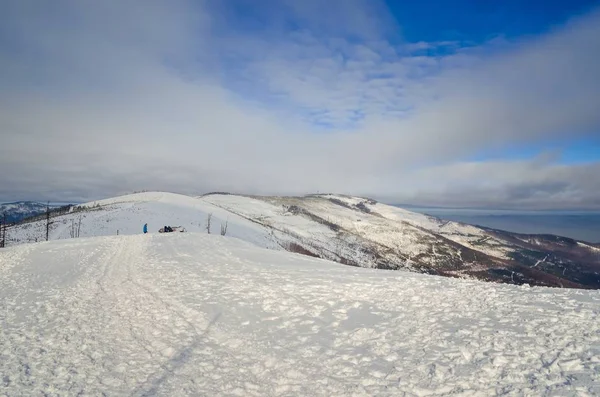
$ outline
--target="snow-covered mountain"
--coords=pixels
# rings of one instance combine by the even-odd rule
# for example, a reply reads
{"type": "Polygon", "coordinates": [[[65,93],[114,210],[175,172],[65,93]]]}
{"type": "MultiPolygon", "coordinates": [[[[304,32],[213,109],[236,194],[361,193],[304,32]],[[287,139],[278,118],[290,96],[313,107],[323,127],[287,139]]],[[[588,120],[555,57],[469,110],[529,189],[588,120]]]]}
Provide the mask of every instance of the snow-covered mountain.
{"type": "MultiPolygon", "coordinates": [[[[46,212],[47,207],[46,203],[35,202],[31,201],[19,201],[21,202],[4,203],[0,203],[0,218],[6,215],[6,221],[9,223],[18,222],[26,218],[40,214],[46,212]]],[[[53,208],[56,206],[51,206],[49,207],[53,208]]]]}
{"type": "Polygon", "coordinates": [[[523,235],[447,221],[376,202],[370,199],[337,195],[316,195],[305,197],[250,197],[217,194],[204,196],[204,200],[293,238],[295,244],[317,256],[356,266],[407,270],[456,277],[471,277],[484,280],[554,286],[600,288],[600,247],[566,238],[546,235],[523,235]]]}
{"type": "MultiPolygon", "coordinates": [[[[139,235],[70,239],[0,249],[0,394],[10,396],[50,395],[213,396],[490,396],[591,396],[600,394],[600,296],[597,292],[494,284],[409,273],[349,267],[324,260],[256,247],[274,242],[267,227],[216,208],[209,200],[223,206],[245,203],[244,213],[250,216],[255,210],[266,214],[261,223],[270,223],[281,229],[312,225],[303,235],[320,243],[331,228],[290,207],[304,201],[284,199],[260,200],[218,196],[198,200],[169,195],[120,198],[102,203],[102,208],[82,214],[82,234],[107,233],[115,227],[139,235]],[[154,233],[163,222],[185,220],[199,231],[205,211],[213,211],[221,220],[229,216],[232,233],[255,240],[252,244],[232,238],[197,233],[139,234],[142,220],[148,220],[154,233]],[[102,224],[113,226],[91,231],[102,224]],[[287,219],[285,226],[280,225],[280,217],[287,219]]],[[[401,220],[398,235],[407,235],[403,242],[416,247],[406,253],[415,258],[422,241],[412,239],[408,220],[401,220]]],[[[375,218],[414,216],[375,204],[366,204],[375,218]]],[[[357,212],[353,222],[359,222],[357,240],[380,224],[357,212]]],[[[311,198],[306,203],[305,211],[322,206],[329,211],[328,198],[311,198]]],[[[343,212],[341,208],[328,222],[350,229],[343,212]]],[[[376,232],[368,240],[393,245],[395,239],[376,232]]],[[[62,237],[67,222],[56,223],[53,237],[62,237]]],[[[356,198],[344,201],[354,208],[356,198]]]]}
{"type": "MultiPolygon", "coordinates": [[[[153,192],[129,195],[90,203],[72,208],[72,212],[52,218],[50,239],[65,239],[77,234],[82,237],[141,233],[143,224],[148,222],[150,233],[156,233],[163,225],[182,226],[189,231],[206,232],[208,215],[212,213],[211,232],[216,235],[227,222],[227,235],[241,239],[263,248],[292,251],[355,266],[410,271],[457,277],[522,284],[573,287],[600,288],[600,247],[566,238],[540,235],[522,235],[446,221],[380,203],[369,199],[336,195],[315,195],[303,197],[255,197],[225,194],[211,194],[200,197],[192,197],[168,193],[153,192]]],[[[40,221],[18,225],[10,229],[7,237],[8,245],[37,241],[45,236],[45,222],[40,221]]]]}

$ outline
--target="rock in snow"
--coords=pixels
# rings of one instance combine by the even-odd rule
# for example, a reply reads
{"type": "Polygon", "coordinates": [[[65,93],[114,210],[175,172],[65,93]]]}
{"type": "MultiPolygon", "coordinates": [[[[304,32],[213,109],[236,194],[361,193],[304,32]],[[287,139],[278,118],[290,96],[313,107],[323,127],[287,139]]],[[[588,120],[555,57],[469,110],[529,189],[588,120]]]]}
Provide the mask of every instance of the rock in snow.
{"type": "Polygon", "coordinates": [[[600,293],[593,291],[522,287],[446,278],[413,273],[354,268],[286,252],[263,249],[234,238],[195,233],[84,238],[22,245],[0,250],[0,395],[154,395],[175,396],[198,395],[268,396],[397,395],[416,396],[439,395],[543,395],[579,396],[600,394],[600,293]]]}

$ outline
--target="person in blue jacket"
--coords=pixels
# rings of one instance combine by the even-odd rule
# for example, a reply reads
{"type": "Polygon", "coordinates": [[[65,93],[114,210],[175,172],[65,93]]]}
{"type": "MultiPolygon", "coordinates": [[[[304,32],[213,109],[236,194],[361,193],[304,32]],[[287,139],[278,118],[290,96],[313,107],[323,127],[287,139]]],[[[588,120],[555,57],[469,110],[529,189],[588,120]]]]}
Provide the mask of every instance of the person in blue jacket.
{"type": "Polygon", "coordinates": [[[148,223],[144,224],[143,229],[143,233],[146,234],[148,230],[147,228],[147,224],[148,223]]]}

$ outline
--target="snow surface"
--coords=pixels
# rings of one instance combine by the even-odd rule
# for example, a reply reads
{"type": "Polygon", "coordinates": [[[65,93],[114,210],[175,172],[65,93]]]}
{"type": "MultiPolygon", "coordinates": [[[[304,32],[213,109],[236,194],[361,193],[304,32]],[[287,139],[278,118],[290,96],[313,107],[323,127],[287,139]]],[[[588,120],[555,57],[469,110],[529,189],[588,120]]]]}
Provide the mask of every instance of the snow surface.
{"type": "Polygon", "coordinates": [[[284,252],[262,249],[237,239],[197,233],[176,233],[72,239],[24,245],[0,250],[0,394],[10,396],[33,395],[203,395],[262,396],[403,395],[410,396],[449,395],[477,396],[488,395],[582,396],[600,394],[600,292],[591,291],[519,287],[398,272],[354,268],[284,252]]]}
{"type": "MultiPolygon", "coordinates": [[[[326,226],[305,217],[291,215],[285,208],[292,205],[296,205],[325,220],[342,228],[366,241],[374,243],[382,256],[390,255],[389,262],[398,262],[398,258],[404,257],[403,266],[411,270],[411,258],[420,257],[422,262],[428,259],[421,254],[435,251],[440,242],[434,233],[470,248],[495,257],[506,259],[513,250],[481,229],[473,226],[443,220],[380,203],[373,204],[369,199],[329,194],[304,197],[269,197],[253,198],[242,196],[216,194],[202,197],[203,200],[244,217],[307,239],[318,245],[320,256],[330,259],[336,259],[327,252],[339,253],[340,249],[352,245],[352,241],[339,241],[344,237],[326,226]],[[371,212],[367,214],[356,208],[360,203],[371,212]],[[341,205],[333,201],[340,202],[348,206],[341,205]]],[[[367,256],[362,256],[360,251],[349,252],[347,250],[339,255],[351,259],[365,267],[375,266],[375,260],[367,256]]],[[[446,261],[434,254],[428,257],[433,261],[431,265],[443,265],[446,261]]],[[[455,256],[460,256],[458,249],[455,256]]]]}
{"type": "MultiPolygon", "coordinates": [[[[365,198],[336,195],[312,195],[304,197],[258,197],[222,194],[213,194],[197,197],[161,192],[146,192],[92,202],[78,207],[69,214],[53,216],[49,240],[73,238],[73,228],[78,229],[81,220],[80,237],[139,234],[146,222],[151,233],[156,233],[163,225],[181,226],[189,232],[205,232],[208,214],[213,214],[211,232],[218,235],[221,227],[227,223],[227,235],[249,242],[258,247],[299,252],[354,266],[386,268],[408,271],[431,272],[465,278],[480,277],[491,268],[502,269],[523,254],[523,248],[502,235],[473,226],[447,221],[376,202],[365,198]],[[475,251],[487,254],[479,256],[475,251]]],[[[46,229],[44,220],[10,226],[7,233],[7,246],[45,240],[46,229]]],[[[542,258],[536,257],[526,264],[539,269],[554,265],[550,262],[534,262],[542,258]]],[[[591,247],[592,253],[600,252],[600,249],[591,247]]]]}
{"type": "Polygon", "coordinates": [[[203,198],[203,200],[249,219],[253,219],[288,234],[311,242],[317,249],[319,255],[331,259],[339,256],[351,258],[365,267],[375,266],[374,259],[367,256],[361,257],[359,251],[348,252],[348,246],[352,244],[352,239],[357,237],[415,256],[431,247],[423,237],[425,233],[408,224],[399,223],[376,217],[338,205],[320,196],[300,198],[294,197],[266,197],[259,199],[233,195],[211,195],[203,198]],[[324,224],[304,216],[295,216],[288,209],[293,206],[300,207],[328,222],[351,232],[355,236],[339,233],[324,224]]]}
{"type": "MultiPolygon", "coordinates": [[[[251,242],[257,246],[280,250],[288,243],[303,240],[313,245],[315,253],[322,257],[333,260],[346,258],[365,267],[376,267],[375,258],[356,247],[370,245],[384,257],[389,256],[389,261],[407,269],[411,269],[411,258],[420,257],[422,262],[428,260],[421,254],[428,253],[433,266],[446,262],[433,253],[439,243],[435,234],[470,248],[498,258],[508,259],[514,249],[481,229],[473,226],[447,221],[361,198],[338,195],[319,195],[304,197],[253,197],[237,195],[215,194],[195,198],[178,194],[162,192],[145,192],[82,204],[91,211],[55,217],[50,234],[50,240],[70,238],[71,229],[82,216],[81,237],[139,233],[144,223],[148,223],[150,232],[156,232],[164,225],[183,226],[189,231],[204,231],[208,213],[213,214],[211,233],[219,233],[221,225],[228,221],[228,235],[251,242]],[[306,209],[311,213],[350,232],[340,234],[326,225],[308,217],[291,213],[288,208],[293,205],[306,209]],[[362,205],[372,213],[364,213],[357,209],[356,205],[362,205]],[[344,203],[347,207],[334,203],[331,199],[344,203]]],[[[45,240],[45,221],[39,221],[9,229],[8,245],[45,240]]],[[[461,256],[457,249],[456,256],[461,256]]]]}
{"type": "Polygon", "coordinates": [[[453,241],[470,248],[484,253],[493,256],[506,259],[510,259],[510,254],[513,250],[500,241],[492,237],[482,229],[474,226],[452,221],[448,221],[384,204],[378,203],[369,207],[374,212],[381,215],[387,219],[408,223],[441,235],[453,241]],[[485,240],[485,246],[480,245],[485,240]]]}
{"type": "MultiPolygon", "coordinates": [[[[164,192],[145,192],[82,204],[80,207],[88,207],[88,211],[72,213],[54,218],[51,228],[50,240],[69,239],[72,227],[76,227],[81,217],[80,237],[138,234],[142,232],[143,224],[148,223],[148,233],[158,233],[159,229],[166,225],[173,226],[182,226],[189,232],[206,232],[208,214],[212,214],[211,232],[219,235],[221,226],[227,222],[227,235],[242,239],[264,248],[281,249],[268,229],[256,223],[238,216],[204,201],[188,196],[164,192]]],[[[41,241],[45,239],[45,221],[38,221],[8,229],[8,246],[20,243],[41,241]]]]}

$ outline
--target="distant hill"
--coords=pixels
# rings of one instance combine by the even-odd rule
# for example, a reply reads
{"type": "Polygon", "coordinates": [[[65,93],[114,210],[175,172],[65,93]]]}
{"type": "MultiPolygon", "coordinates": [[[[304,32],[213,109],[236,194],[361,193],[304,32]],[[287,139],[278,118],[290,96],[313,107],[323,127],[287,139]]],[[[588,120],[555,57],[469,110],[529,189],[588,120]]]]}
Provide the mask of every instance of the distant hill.
{"type": "MultiPolygon", "coordinates": [[[[20,202],[4,203],[0,203],[0,218],[5,214],[7,223],[13,223],[18,222],[26,218],[38,215],[45,212],[47,207],[46,203],[30,201],[18,201],[20,202]]],[[[57,207],[54,205],[50,205],[51,209],[57,207]]]]}

